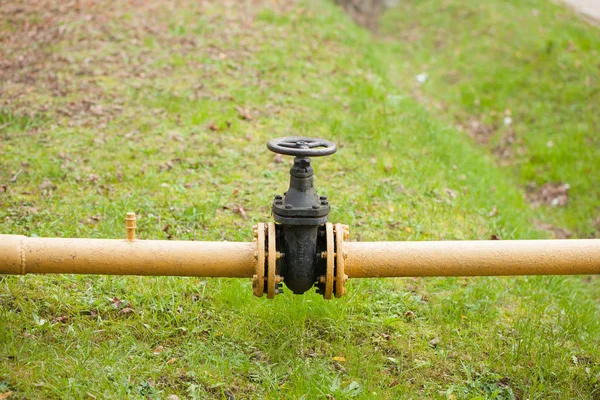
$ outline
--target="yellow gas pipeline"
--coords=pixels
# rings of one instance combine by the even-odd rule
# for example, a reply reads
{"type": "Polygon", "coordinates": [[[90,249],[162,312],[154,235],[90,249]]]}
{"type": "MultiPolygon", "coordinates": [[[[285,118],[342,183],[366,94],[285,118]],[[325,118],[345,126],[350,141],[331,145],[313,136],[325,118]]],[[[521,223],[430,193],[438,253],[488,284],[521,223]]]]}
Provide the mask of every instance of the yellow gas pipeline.
{"type": "Polygon", "coordinates": [[[348,242],[349,230],[347,225],[327,223],[330,206],[327,197],[319,195],[314,188],[311,158],[333,154],[336,150],[335,144],[327,140],[302,137],[289,137],[271,140],[267,146],[276,153],[295,156],[287,192],[273,197],[272,210],[275,222],[260,223],[253,229],[254,239],[251,243],[137,240],[135,236],[136,218],[134,212],[126,215],[126,240],[90,239],[32,238],[16,235],[0,235],[0,274],[59,274],[169,275],[176,276],[252,278],[253,293],[258,297],[266,293],[270,299],[282,291],[282,282],[295,293],[300,294],[315,286],[325,299],[343,296],[346,292],[345,284],[348,278],[444,276],[555,275],[600,274],[600,240],[449,241],[439,242],[348,242]]]}
{"type": "MultiPolygon", "coordinates": [[[[34,238],[18,235],[0,235],[0,274],[94,274],[172,276],[221,277],[249,278],[254,275],[259,259],[259,250],[257,242],[217,242],[144,240],[78,239],[52,238],[34,238]]],[[[555,275],[600,274],[600,240],[579,240],[433,241],[417,242],[350,242],[342,241],[330,247],[330,258],[337,258],[336,250],[341,250],[345,266],[345,274],[350,278],[445,276],[555,275]]],[[[322,257],[327,258],[327,251],[322,257]]]]}

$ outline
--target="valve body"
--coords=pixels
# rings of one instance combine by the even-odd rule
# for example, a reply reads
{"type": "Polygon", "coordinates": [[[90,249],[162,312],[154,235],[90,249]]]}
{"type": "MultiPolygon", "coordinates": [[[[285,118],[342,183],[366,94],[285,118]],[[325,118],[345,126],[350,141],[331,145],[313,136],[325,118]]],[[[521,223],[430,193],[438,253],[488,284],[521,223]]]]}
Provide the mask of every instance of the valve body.
{"type": "Polygon", "coordinates": [[[283,196],[275,195],[272,207],[273,217],[278,224],[279,245],[283,250],[284,255],[278,263],[278,272],[284,279],[286,286],[296,294],[304,293],[312,288],[318,277],[318,268],[321,261],[318,250],[319,228],[327,222],[330,209],[329,203],[325,197],[319,196],[314,187],[313,169],[310,164],[310,157],[295,157],[294,164],[290,170],[290,182],[288,190],[283,196]]]}
{"type": "Polygon", "coordinates": [[[325,246],[324,225],[327,221],[330,210],[330,206],[327,198],[318,194],[314,187],[314,173],[309,156],[320,156],[332,154],[336,149],[335,144],[326,140],[301,137],[290,137],[271,140],[268,145],[269,149],[280,154],[295,155],[294,162],[290,170],[290,178],[289,187],[283,196],[277,195],[273,199],[272,210],[274,219],[277,224],[278,238],[278,248],[282,248],[284,255],[277,263],[277,272],[282,278],[287,287],[295,294],[301,294],[311,289],[316,282],[321,271],[324,267],[324,263],[320,256],[320,252],[325,246]]]}

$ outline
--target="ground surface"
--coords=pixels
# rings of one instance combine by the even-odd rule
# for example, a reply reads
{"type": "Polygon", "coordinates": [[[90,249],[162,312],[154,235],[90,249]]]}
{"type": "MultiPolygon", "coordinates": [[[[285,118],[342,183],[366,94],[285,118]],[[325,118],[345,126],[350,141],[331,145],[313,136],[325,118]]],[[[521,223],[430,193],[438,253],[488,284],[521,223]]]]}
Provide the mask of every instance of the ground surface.
{"type": "Polygon", "coordinates": [[[575,10],[580,13],[584,16],[590,18],[592,23],[596,23],[600,22],[600,1],[596,0],[564,0],[564,2],[570,6],[575,10]]]}
{"type": "MultiPolygon", "coordinates": [[[[375,38],[354,24],[333,4],[280,2],[178,2],[176,6],[157,1],[8,4],[1,5],[0,232],[26,235],[111,238],[123,236],[125,211],[137,211],[139,237],[157,239],[250,240],[252,224],[269,220],[270,196],[285,188],[288,165],[265,150],[269,137],[299,134],[331,138],[341,147],[337,155],[315,162],[318,189],[334,204],[331,220],[350,224],[354,240],[408,240],[540,238],[558,234],[597,236],[593,216],[597,214],[597,113],[597,32],[579,23],[572,14],[540,0],[488,12],[486,7],[465,12],[480,16],[482,36],[504,31],[507,15],[522,15],[512,30],[543,16],[545,26],[557,36],[540,39],[541,52],[530,71],[499,50],[472,52],[482,57],[454,63],[444,50],[467,43],[487,49],[485,43],[465,40],[430,3],[398,10],[400,16],[388,15],[383,38],[375,38]],[[503,123],[509,108],[512,128],[528,147],[522,158],[490,153],[510,129],[492,129],[485,141],[475,132],[503,123]],[[541,86],[519,91],[522,79],[505,86],[467,68],[488,69],[490,75],[522,77],[542,69],[541,86]],[[438,62],[454,66],[459,82],[472,82],[468,87],[437,82],[438,62]],[[532,179],[541,188],[547,182],[571,185],[545,197],[526,190],[532,179]],[[534,135],[524,128],[523,115],[544,116],[553,109],[552,120],[542,120],[534,135]],[[583,75],[562,75],[560,64],[578,61],[583,75]],[[508,63],[489,66],[488,52],[508,63]],[[415,76],[427,72],[424,84],[415,85],[415,76]],[[438,36],[448,41],[448,46],[435,47],[438,36]],[[551,125],[567,136],[552,136],[551,125]]],[[[275,301],[254,298],[246,280],[75,276],[0,277],[0,394],[20,398],[281,398],[597,398],[600,394],[600,286],[595,278],[561,277],[406,279],[350,282],[347,297],[327,303],[315,294],[279,296],[275,301]]],[[[510,51],[530,58],[522,42],[510,51]]]]}

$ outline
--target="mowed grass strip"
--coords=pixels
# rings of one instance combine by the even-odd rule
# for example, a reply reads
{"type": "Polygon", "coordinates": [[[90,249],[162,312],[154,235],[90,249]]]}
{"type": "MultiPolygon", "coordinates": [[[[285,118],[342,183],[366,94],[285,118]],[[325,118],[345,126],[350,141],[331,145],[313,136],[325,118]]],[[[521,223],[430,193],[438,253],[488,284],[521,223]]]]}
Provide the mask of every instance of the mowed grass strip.
{"type": "MultiPolygon", "coordinates": [[[[281,5],[183,2],[177,7],[151,1],[138,8],[119,3],[101,3],[79,15],[61,14],[62,37],[51,36],[34,56],[44,67],[31,68],[31,81],[14,72],[3,95],[0,171],[0,230],[5,233],[45,236],[124,238],[124,215],[131,209],[138,214],[138,237],[149,239],[250,241],[252,224],[269,220],[270,197],[286,188],[289,160],[282,163],[266,150],[265,142],[272,137],[296,134],[332,138],[341,148],[335,156],[314,161],[318,189],[333,202],[331,221],[349,223],[353,240],[409,240],[542,238],[545,234],[532,228],[529,208],[518,189],[484,150],[473,146],[469,138],[435,119],[401,89],[394,89],[370,35],[354,25],[333,4],[317,2],[281,5]]],[[[592,397],[598,392],[598,281],[564,277],[351,280],[346,297],[328,302],[313,293],[295,297],[287,292],[271,301],[252,297],[250,280],[66,275],[0,277],[0,388],[18,398],[166,398],[172,394],[184,398],[487,398],[592,397]]],[[[6,18],[17,37],[26,27],[21,18],[43,25],[57,17],[54,7],[6,18]]],[[[15,39],[5,49],[13,62],[30,50],[15,39]]]]}

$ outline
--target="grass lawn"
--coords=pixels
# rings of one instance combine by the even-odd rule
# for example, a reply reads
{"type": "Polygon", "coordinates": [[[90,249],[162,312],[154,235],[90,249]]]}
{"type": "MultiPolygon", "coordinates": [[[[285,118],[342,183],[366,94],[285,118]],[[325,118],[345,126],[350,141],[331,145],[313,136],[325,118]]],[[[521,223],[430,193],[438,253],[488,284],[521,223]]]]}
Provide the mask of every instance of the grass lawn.
{"type": "Polygon", "coordinates": [[[388,39],[386,55],[392,65],[390,76],[394,83],[414,95],[436,115],[467,132],[478,142],[491,150],[499,158],[499,164],[515,173],[517,184],[523,188],[534,207],[539,226],[559,236],[600,237],[600,42],[600,30],[579,19],[571,10],[549,1],[436,1],[406,1],[384,15],[380,32],[388,39]],[[420,75],[423,84],[415,78],[420,75]]]}
{"type": "MultiPolygon", "coordinates": [[[[33,236],[123,238],[125,212],[132,210],[138,214],[138,237],[148,239],[250,241],[254,223],[270,220],[270,197],[287,187],[288,161],[281,163],[264,146],[269,138],[294,134],[325,137],[341,147],[336,155],[314,161],[317,189],[332,202],[331,221],[350,224],[352,240],[417,240],[545,238],[550,233],[536,229],[535,220],[567,226],[585,237],[591,211],[580,219],[573,203],[592,211],[598,198],[591,171],[575,180],[576,172],[597,169],[598,158],[585,158],[598,147],[556,137],[549,153],[569,147],[576,162],[562,166],[569,175],[547,178],[571,184],[569,206],[532,208],[522,194],[530,172],[540,170],[546,159],[523,157],[505,167],[451,122],[457,116],[484,115],[455,100],[434,77],[443,65],[428,61],[430,79],[417,89],[412,86],[418,61],[436,52],[390,38],[401,25],[388,24],[386,38],[376,38],[352,23],[341,10],[327,2],[195,2],[183,0],[174,5],[156,0],[140,3],[98,2],[71,7],[55,2],[1,7],[0,125],[0,232],[33,236]],[[426,96],[438,96],[445,109],[436,111],[422,104],[426,96]],[[587,186],[589,196],[576,197],[587,186]]],[[[326,302],[313,292],[299,297],[287,292],[273,300],[252,297],[250,280],[66,275],[50,276],[0,277],[0,395],[12,392],[11,398],[243,398],[404,398],[479,399],[596,398],[600,395],[600,286],[596,277],[444,278],[349,281],[346,297],[326,302]]],[[[593,43],[598,32],[577,22],[558,7],[538,7],[540,13],[551,31],[567,26],[593,43]]],[[[598,117],[565,112],[555,116],[586,138],[598,117]]],[[[519,106],[481,98],[491,111],[510,107],[515,135],[521,127],[519,106]]],[[[593,99],[573,89],[578,111],[594,107],[593,99]]],[[[522,91],[532,98],[559,91],[546,79],[544,91],[522,91]]],[[[435,27],[444,16],[431,13],[417,22],[435,27]]],[[[396,24],[424,10],[405,6],[396,24]]],[[[471,85],[488,84],[478,75],[471,85]]],[[[534,116],[547,115],[543,105],[534,116]]],[[[487,24],[506,24],[490,17],[487,24]]]]}

